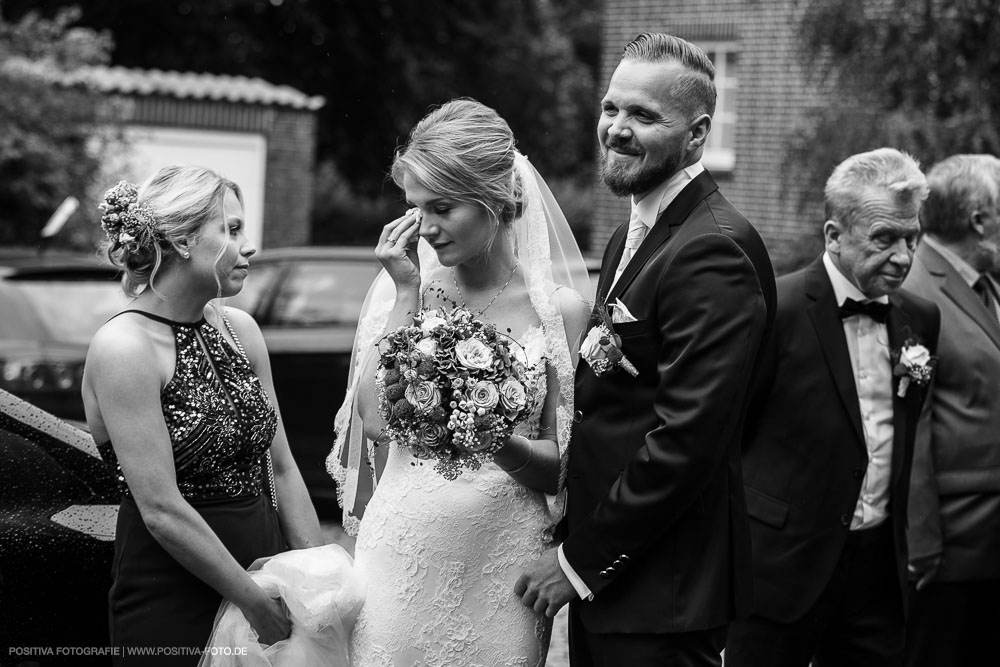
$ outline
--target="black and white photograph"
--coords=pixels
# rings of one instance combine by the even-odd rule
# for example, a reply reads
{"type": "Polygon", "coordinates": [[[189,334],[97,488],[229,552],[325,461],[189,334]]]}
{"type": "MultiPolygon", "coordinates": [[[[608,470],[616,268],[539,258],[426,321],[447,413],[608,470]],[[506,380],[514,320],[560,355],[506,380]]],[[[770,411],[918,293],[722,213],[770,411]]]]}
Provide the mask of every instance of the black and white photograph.
{"type": "Polygon", "coordinates": [[[0,667],[660,667],[986,667],[1000,616],[1000,58],[1000,5],[980,0],[0,0],[0,667]]]}

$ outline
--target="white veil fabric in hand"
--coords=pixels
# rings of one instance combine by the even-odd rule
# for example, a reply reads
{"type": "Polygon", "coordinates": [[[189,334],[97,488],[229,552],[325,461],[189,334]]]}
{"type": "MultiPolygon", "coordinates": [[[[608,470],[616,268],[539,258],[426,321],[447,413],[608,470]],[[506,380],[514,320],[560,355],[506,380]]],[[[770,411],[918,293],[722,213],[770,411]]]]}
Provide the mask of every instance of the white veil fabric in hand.
{"type": "MultiPolygon", "coordinates": [[[[560,395],[556,412],[556,434],[560,452],[559,494],[547,498],[553,525],[562,517],[565,505],[564,486],[573,409],[574,374],[581,331],[568,331],[559,304],[575,298],[590,304],[593,300],[592,288],[584,260],[563,213],[547,185],[526,157],[516,152],[514,166],[522,186],[522,213],[512,224],[511,239],[525,278],[531,303],[545,331],[546,355],[558,378],[560,395]]],[[[395,299],[395,285],[384,269],[376,277],[363,305],[351,359],[347,393],[335,419],[336,443],[327,460],[327,469],[338,484],[338,499],[343,510],[343,526],[349,534],[355,535],[366,504],[375,488],[380,468],[376,458],[375,443],[366,437],[356,403],[359,375],[376,351],[376,343],[386,333],[384,329],[395,299]]],[[[423,283],[429,274],[441,266],[436,254],[422,238],[417,245],[423,283]]]]}
{"type": "Polygon", "coordinates": [[[214,626],[198,667],[300,667],[304,665],[322,665],[326,667],[350,667],[349,649],[351,632],[365,599],[366,583],[354,568],[351,556],[339,545],[329,544],[319,547],[287,551],[272,557],[257,560],[250,568],[250,576],[270,597],[282,599],[292,625],[290,637],[268,646],[258,643],[259,637],[238,607],[228,600],[223,602],[217,615],[214,626]]]}

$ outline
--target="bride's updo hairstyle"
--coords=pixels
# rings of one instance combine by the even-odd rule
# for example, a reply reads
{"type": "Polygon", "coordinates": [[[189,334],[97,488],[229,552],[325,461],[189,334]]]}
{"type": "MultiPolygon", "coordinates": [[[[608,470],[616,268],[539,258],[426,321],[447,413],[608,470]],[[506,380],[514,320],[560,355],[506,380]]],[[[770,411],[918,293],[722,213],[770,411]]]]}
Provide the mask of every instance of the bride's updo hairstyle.
{"type": "Polygon", "coordinates": [[[102,247],[111,262],[123,270],[122,288],[130,296],[136,296],[147,287],[151,288],[161,266],[180,261],[175,243],[194,237],[207,222],[218,218],[227,190],[232,190],[242,204],[242,194],[239,185],[204,167],[172,165],[160,169],[139,187],[122,180],[107,192],[100,207],[104,212],[101,223],[108,237],[102,247]]]}
{"type": "Polygon", "coordinates": [[[402,189],[404,176],[408,174],[428,190],[457,201],[485,209],[494,223],[505,227],[520,215],[522,210],[522,185],[514,167],[515,143],[511,129],[495,110],[471,99],[464,98],[451,101],[425,116],[411,131],[406,146],[397,152],[391,168],[391,178],[402,189]]]}

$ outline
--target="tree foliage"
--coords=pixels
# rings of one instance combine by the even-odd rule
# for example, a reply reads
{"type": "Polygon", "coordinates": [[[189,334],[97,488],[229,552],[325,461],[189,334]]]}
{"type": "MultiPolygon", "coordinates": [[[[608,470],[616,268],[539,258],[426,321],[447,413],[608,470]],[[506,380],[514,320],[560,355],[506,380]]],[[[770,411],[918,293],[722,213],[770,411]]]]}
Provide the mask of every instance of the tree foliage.
{"type": "MultiPolygon", "coordinates": [[[[592,175],[595,85],[599,44],[597,0],[554,3],[549,0],[422,0],[418,2],[375,0],[120,0],[81,4],[78,24],[113,34],[112,64],[130,67],[255,76],[327,99],[319,114],[318,158],[314,237],[325,242],[373,241],[388,211],[398,208],[398,192],[385,178],[392,157],[412,127],[432,106],[460,96],[475,98],[497,109],[512,127],[520,147],[559,191],[578,193],[592,175]]],[[[35,10],[54,16],[74,0],[3,0],[7,14],[22,17],[35,10]]],[[[571,220],[578,227],[586,227],[585,210],[571,220]]]]}
{"type": "MultiPolygon", "coordinates": [[[[28,13],[15,23],[9,23],[0,18],[0,128],[0,244],[31,244],[37,242],[43,225],[62,201],[71,195],[83,200],[94,185],[93,180],[99,169],[95,132],[101,113],[100,100],[84,90],[61,87],[58,83],[61,74],[83,65],[107,62],[111,44],[108,34],[71,26],[79,16],[78,10],[66,9],[47,20],[34,13],[28,13]]],[[[66,237],[71,244],[74,235],[88,237],[81,225],[66,237]]]]}
{"type": "MultiPolygon", "coordinates": [[[[81,4],[80,24],[110,31],[114,37],[113,64],[122,66],[256,76],[326,98],[326,105],[319,113],[317,211],[382,209],[381,200],[398,197],[395,187],[385,181],[393,153],[405,140],[410,129],[431,107],[459,96],[473,97],[495,108],[510,123],[521,148],[545,176],[574,183],[592,177],[597,62],[599,51],[598,0],[559,2],[548,0],[419,0],[119,0],[81,4]],[[330,192],[342,193],[341,199],[329,202],[330,192]]],[[[73,0],[4,0],[8,13],[14,15],[36,8],[50,14],[73,0]]]]}
{"type": "Polygon", "coordinates": [[[816,107],[793,135],[789,148],[788,173],[802,183],[804,192],[819,193],[832,168],[849,155],[881,146],[892,146],[908,152],[928,166],[951,154],[967,152],[1000,154],[1000,52],[994,46],[1000,42],[1000,5],[991,0],[810,0],[803,14],[801,44],[814,82],[825,92],[823,105],[816,107]]]}

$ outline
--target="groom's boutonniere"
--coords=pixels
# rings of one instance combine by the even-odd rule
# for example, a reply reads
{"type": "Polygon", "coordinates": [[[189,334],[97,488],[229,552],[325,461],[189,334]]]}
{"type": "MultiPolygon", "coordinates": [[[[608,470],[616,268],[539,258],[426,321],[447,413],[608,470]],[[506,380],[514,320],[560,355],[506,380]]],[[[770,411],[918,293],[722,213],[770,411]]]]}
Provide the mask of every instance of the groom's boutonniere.
{"type": "Polygon", "coordinates": [[[580,356],[591,366],[595,375],[599,377],[620,368],[634,377],[638,376],[638,370],[620,349],[621,343],[621,337],[614,334],[612,325],[605,308],[598,306],[595,310],[595,317],[599,320],[588,332],[580,348],[580,356]]]}
{"type": "Polygon", "coordinates": [[[928,349],[915,338],[908,338],[900,350],[894,352],[894,356],[897,360],[893,370],[893,375],[900,378],[897,394],[900,398],[905,397],[908,387],[912,383],[919,387],[926,386],[930,381],[937,358],[931,355],[928,349]]]}

